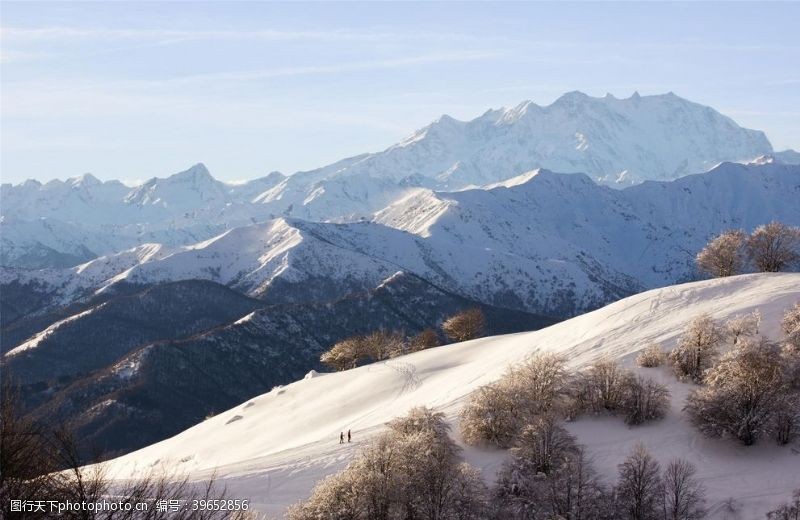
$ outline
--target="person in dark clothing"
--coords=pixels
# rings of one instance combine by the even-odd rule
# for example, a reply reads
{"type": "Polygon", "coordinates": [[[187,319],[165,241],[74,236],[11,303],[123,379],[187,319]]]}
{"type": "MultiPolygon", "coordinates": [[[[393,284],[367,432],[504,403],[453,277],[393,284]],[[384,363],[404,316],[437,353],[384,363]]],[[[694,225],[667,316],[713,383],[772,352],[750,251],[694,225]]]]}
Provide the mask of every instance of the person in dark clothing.
{"type": "Polygon", "coordinates": [[[342,432],[340,432],[340,444],[343,444],[344,442],[344,433],[342,432]]]}
{"type": "Polygon", "coordinates": [[[351,430],[348,430],[347,435],[347,442],[350,443],[351,441],[351,430]]]}

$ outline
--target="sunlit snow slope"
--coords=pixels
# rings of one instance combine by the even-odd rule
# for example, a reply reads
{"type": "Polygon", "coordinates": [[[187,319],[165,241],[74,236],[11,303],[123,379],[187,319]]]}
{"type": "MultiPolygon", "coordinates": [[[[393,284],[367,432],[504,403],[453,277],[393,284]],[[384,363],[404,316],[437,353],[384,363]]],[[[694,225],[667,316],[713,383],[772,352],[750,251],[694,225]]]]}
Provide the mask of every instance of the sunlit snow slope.
{"type": "MultiPolygon", "coordinates": [[[[606,354],[632,367],[636,352],[654,340],[672,349],[686,323],[700,313],[710,313],[716,320],[759,309],[763,316],[761,332],[773,338],[779,337],[779,323],[784,310],[800,299],[800,274],[759,274],[692,283],[644,292],[589,313],[536,332],[486,338],[437,348],[335,374],[322,374],[279,388],[214,417],[170,439],[106,463],[117,478],[158,466],[189,472],[196,479],[203,479],[215,471],[234,496],[251,499],[256,508],[279,515],[287,505],[306,497],[317,480],[343,467],[360,446],[384,428],[386,421],[422,404],[446,412],[458,439],[457,413],[470,393],[478,387],[498,379],[508,366],[539,350],[563,353],[576,368],[606,354]],[[339,431],[352,429],[355,443],[351,445],[338,445],[339,431]]],[[[800,484],[800,450],[796,447],[777,447],[768,439],[749,449],[727,441],[705,439],[692,428],[680,412],[691,385],[680,383],[664,368],[638,370],[669,385],[672,392],[672,410],[665,419],[650,425],[629,428],[618,418],[583,418],[567,425],[581,443],[585,444],[597,467],[605,476],[616,478],[616,466],[640,439],[662,463],[681,455],[699,466],[699,476],[707,487],[711,518],[723,518],[722,502],[733,496],[741,509],[738,518],[761,518],[765,511],[787,498],[800,484]]],[[[505,456],[504,452],[466,447],[464,454],[468,462],[480,467],[489,482],[505,456]]]]}

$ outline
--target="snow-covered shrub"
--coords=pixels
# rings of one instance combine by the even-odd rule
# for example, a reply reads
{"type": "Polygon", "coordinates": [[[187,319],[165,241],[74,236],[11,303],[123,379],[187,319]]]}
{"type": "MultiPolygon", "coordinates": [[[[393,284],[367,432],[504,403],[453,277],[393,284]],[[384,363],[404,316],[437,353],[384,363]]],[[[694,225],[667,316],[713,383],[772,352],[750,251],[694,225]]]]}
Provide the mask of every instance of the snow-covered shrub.
{"type": "Polygon", "coordinates": [[[286,519],[291,520],[315,520],[319,519],[334,520],[356,520],[362,517],[361,513],[364,503],[364,493],[356,479],[357,475],[355,471],[346,471],[328,476],[316,484],[311,496],[306,500],[293,505],[286,511],[286,519]]]}
{"type": "Polygon", "coordinates": [[[625,416],[625,422],[630,425],[635,425],[663,418],[668,410],[670,401],[670,393],[666,386],[649,379],[638,377],[628,377],[624,379],[623,395],[620,410],[625,416]]]}
{"type": "Polygon", "coordinates": [[[746,245],[749,256],[756,268],[762,272],[780,272],[800,260],[800,228],[786,225],[779,222],[771,222],[771,223],[757,227],[748,238],[746,245]]]}
{"type": "Polygon", "coordinates": [[[722,233],[710,241],[696,256],[696,264],[700,270],[714,277],[725,277],[742,273],[745,262],[744,246],[745,242],[745,233],[740,230],[730,230],[722,233]]]}
{"type": "Polygon", "coordinates": [[[695,466],[687,460],[677,458],[671,461],[664,470],[662,481],[663,485],[663,511],[665,520],[701,520],[706,516],[705,504],[705,490],[701,483],[695,478],[696,470],[695,466]]]}
{"type": "Polygon", "coordinates": [[[460,428],[462,437],[467,444],[476,445],[485,443],[502,448],[509,448],[523,424],[523,414],[520,408],[521,404],[503,380],[496,383],[480,387],[471,395],[470,399],[462,410],[460,418],[460,428]]]}
{"type": "Polygon", "coordinates": [[[782,319],[782,329],[786,337],[786,342],[800,352],[800,301],[791,308],[787,310],[782,319]]]}
{"type": "Polygon", "coordinates": [[[486,322],[483,312],[478,308],[473,308],[458,313],[446,319],[442,325],[442,329],[445,334],[451,341],[456,342],[465,341],[481,337],[484,333],[486,322]]]}
{"type": "Polygon", "coordinates": [[[630,371],[623,368],[616,361],[604,358],[594,363],[578,377],[575,383],[577,387],[576,394],[583,408],[596,412],[605,411],[615,412],[622,407],[626,387],[634,376],[630,371]]]}
{"type": "Polygon", "coordinates": [[[717,354],[718,347],[724,341],[724,334],[722,329],[710,316],[703,314],[694,319],[687,327],[680,339],[679,345],[669,353],[668,358],[676,375],[682,379],[689,379],[697,383],[702,383],[704,372],[712,366],[717,354]]]}
{"type": "Polygon", "coordinates": [[[619,476],[616,488],[617,510],[617,518],[628,520],[655,520],[661,518],[662,498],[662,480],[660,474],[660,466],[640,442],[635,447],[632,453],[619,466],[619,476]]]}
{"type": "Polygon", "coordinates": [[[760,311],[756,310],[749,314],[734,316],[725,323],[725,328],[729,336],[732,340],[733,345],[736,346],[741,338],[746,337],[753,337],[759,333],[759,327],[761,320],[761,316],[760,311]]]}
{"type": "Polygon", "coordinates": [[[438,439],[447,439],[450,429],[442,412],[436,412],[426,407],[419,406],[413,408],[404,416],[396,418],[388,423],[389,429],[401,436],[412,435],[421,431],[431,431],[438,439]]]}
{"type": "Polygon", "coordinates": [[[522,400],[521,407],[528,418],[547,413],[561,413],[566,406],[570,391],[570,375],[566,369],[564,357],[550,353],[538,353],[529,357],[522,363],[512,368],[504,379],[512,392],[522,400]]]}
{"type": "Polygon", "coordinates": [[[769,520],[800,520],[800,489],[798,489],[793,492],[791,502],[785,503],[778,508],[767,513],[766,518],[769,520]]]}
{"type": "Polygon", "coordinates": [[[771,428],[775,414],[781,409],[791,394],[778,347],[762,338],[761,340],[743,340],[736,348],[729,352],[707,373],[706,380],[707,386],[690,393],[685,409],[691,421],[701,432],[711,437],[730,436],[736,438],[746,445],[751,445],[771,428]]]}
{"type": "Polygon", "coordinates": [[[664,354],[659,344],[653,343],[644,348],[636,359],[637,366],[651,368],[661,366],[664,360],[664,354]]]}
{"type": "Polygon", "coordinates": [[[520,436],[507,461],[498,475],[498,483],[494,493],[495,517],[516,520],[547,520],[555,518],[573,519],[584,518],[599,519],[612,518],[610,494],[606,491],[586,457],[584,451],[565,430],[550,418],[540,418],[537,422],[527,427],[520,436]]]}
{"type": "Polygon", "coordinates": [[[563,414],[568,406],[570,388],[569,377],[563,358],[552,354],[536,354],[517,366],[512,368],[496,383],[482,387],[475,391],[461,413],[461,429],[464,440],[470,444],[488,443],[503,448],[509,447],[523,426],[543,414],[563,414]]]}

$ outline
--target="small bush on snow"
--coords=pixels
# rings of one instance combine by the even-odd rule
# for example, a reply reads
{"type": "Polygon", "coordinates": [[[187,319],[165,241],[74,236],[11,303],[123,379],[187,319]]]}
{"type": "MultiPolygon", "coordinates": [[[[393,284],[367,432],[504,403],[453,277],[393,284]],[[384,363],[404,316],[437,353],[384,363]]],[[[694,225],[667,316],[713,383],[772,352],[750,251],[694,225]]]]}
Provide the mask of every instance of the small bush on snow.
{"type": "Polygon", "coordinates": [[[641,367],[645,367],[649,368],[661,366],[664,360],[664,354],[659,344],[654,343],[649,345],[637,356],[636,361],[637,365],[641,367]]]}
{"type": "Polygon", "coordinates": [[[723,329],[707,315],[703,314],[694,319],[687,327],[680,339],[679,345],[669,353],[668,358],[676,375],[682,379],[688,379],[696,383],[702,383],[705,371],[712,367],[717,355],[718,349],[725,336],[723,329]]]}

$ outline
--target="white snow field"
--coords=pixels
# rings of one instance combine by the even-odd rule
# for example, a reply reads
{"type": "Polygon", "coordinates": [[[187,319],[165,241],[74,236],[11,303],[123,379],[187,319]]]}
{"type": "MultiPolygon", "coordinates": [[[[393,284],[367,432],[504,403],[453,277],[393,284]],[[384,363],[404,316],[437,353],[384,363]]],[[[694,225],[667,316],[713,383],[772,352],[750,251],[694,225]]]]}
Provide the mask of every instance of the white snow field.
{"type": "MultiPolygon", "coordinates": [[[[250,499],[253,508],[279,517],[288,505],[308,496],[317,480],[344,467],[359,447],[384,428],[386,422],[421,404],[444,412],[452,423],[454,437],[463,446],[458,431],[458,412],[472,391],[499,378],[509,366],[540,350],[561,353],[568,357],[571,366],[580,367],[605,354],[668,385],[672,393],[672,409],[664,420],[638,427],[627,427],[619,417],[584,417],[566,425],[587,448],[598,470],[609,479],[616,479],[616,467],[639,440],[663,463],[678,455],[696,464],[706,489],[712,518],[757,519],[790,496],[792,490],[800,487],[800,446],[779,447],[768,438],[749,448],[728,440],[706,439],[693,429],[681,412],[685,397],[694,385],[677,382],[666,368],[635,368],[634,359],[640,349],[655,340],[666,349],[674,347],[685,324],[702,312],[720,320],[759,309],[763,317],[761,332],[771,338],[780,337],[780,320],[785,310],[800,299],[800,274],[756,274],[677,285],[645,292],[539,331],[486,338],[444,346],[338,373],[316,374],[260,396],[209,419],[169,439],[106,463],[111,476],[121,478],[157,467],[187,472],[193,480],[201,480],[214,473],[234,497],[250,499]],[[340,431],[353,430],[354,443],[339,445],[340,431]]],[[[465,460],[480,468],[490,484],[507,453],[491,449],[464,447],[465,460]]]]}

